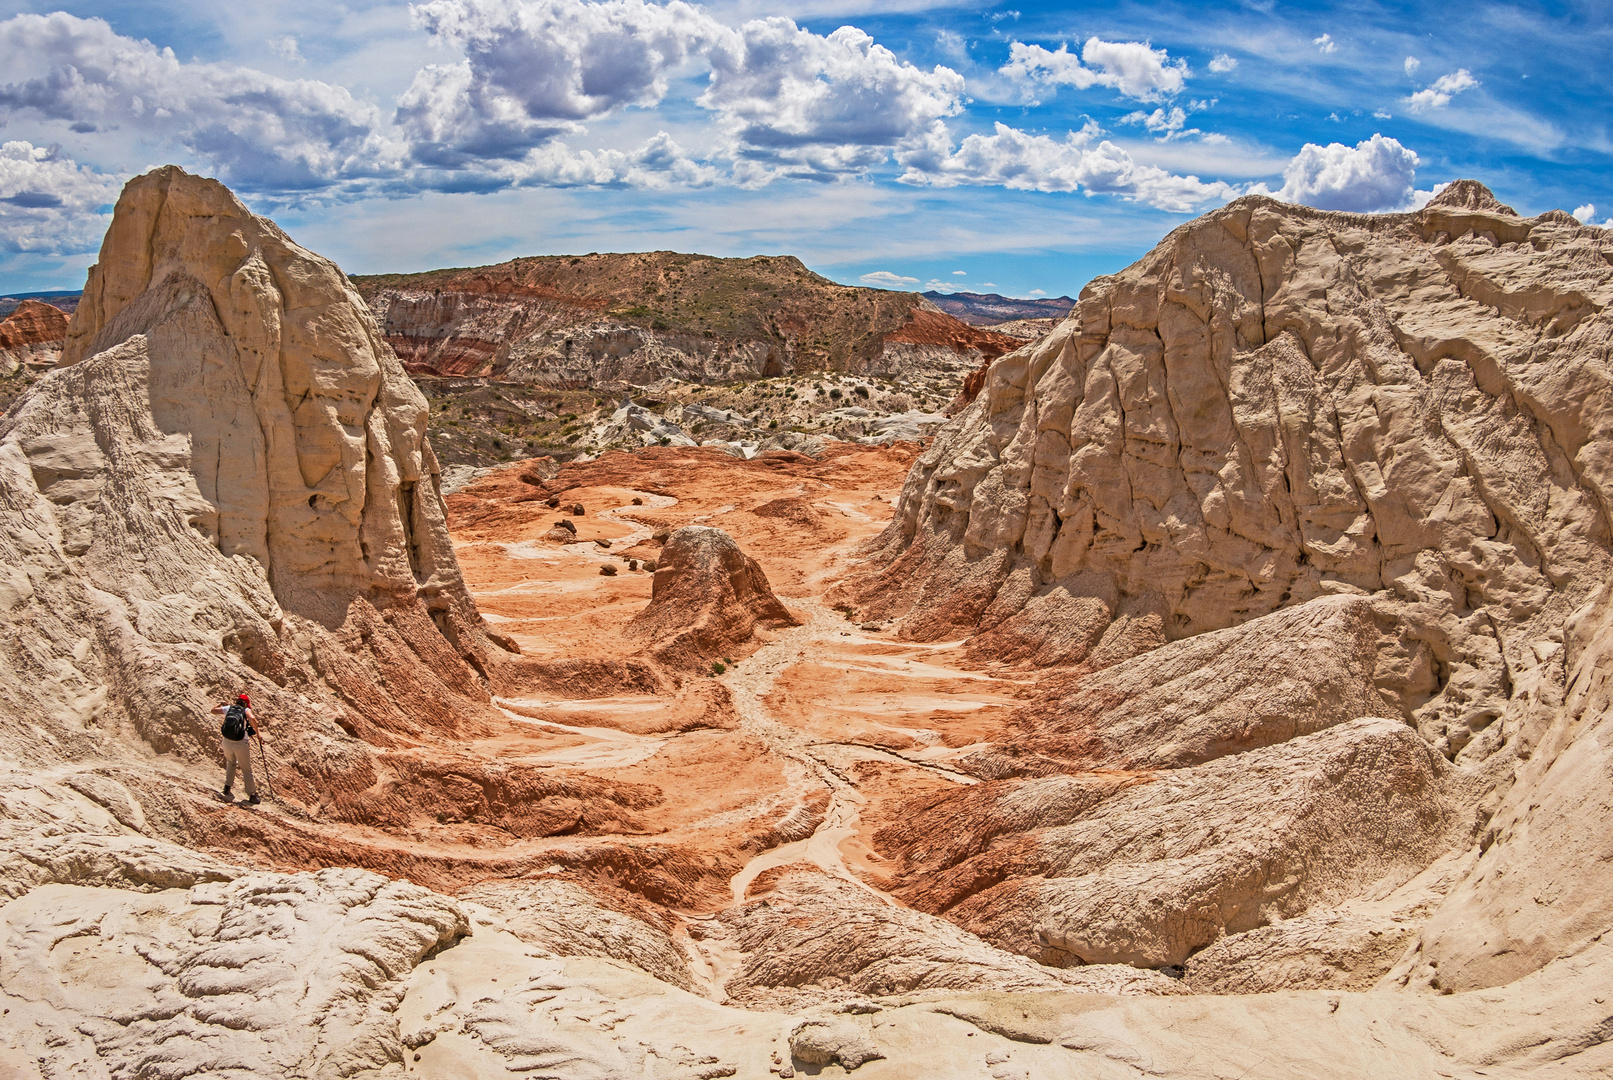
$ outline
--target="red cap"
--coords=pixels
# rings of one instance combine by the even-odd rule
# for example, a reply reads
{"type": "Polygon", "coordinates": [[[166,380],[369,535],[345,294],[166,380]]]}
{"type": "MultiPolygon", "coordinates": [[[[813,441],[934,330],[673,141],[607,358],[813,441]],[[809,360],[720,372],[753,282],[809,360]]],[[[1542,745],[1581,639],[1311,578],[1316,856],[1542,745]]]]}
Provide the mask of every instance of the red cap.
{"type": "Polygon", "coordinates": [[[244,692],[238,695],[237,702],[248,705],[250,704],[250,697],[244,692]]]}

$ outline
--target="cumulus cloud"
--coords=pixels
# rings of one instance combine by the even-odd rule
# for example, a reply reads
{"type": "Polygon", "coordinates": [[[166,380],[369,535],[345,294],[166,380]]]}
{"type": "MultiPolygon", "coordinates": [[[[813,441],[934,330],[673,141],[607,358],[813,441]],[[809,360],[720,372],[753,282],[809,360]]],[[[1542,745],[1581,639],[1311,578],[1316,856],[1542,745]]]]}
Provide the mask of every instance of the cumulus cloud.
{"type": "Polygon", "coordinates": [[[716,113],[719,125],[730,139],[730,152],[749,167],[750,176],[837,174],[862,170],[886,160],[892,150],[934,142],[943,119],[961,112],[964,79],[940,64],[928,71],[901,60],[858,28],[844,26],[825,37],[807,32],[785,17],[749,21],[710,50],[711,82],[697,103],[716,113]]]}
{"type": "Polygon", "coordinates": [[[919,279],[915,277],[903,276],[890,271],[881,270],[859,276],[859,280],[865,284],[880,288],[904,290],[906,286],[917,284],[919,279]]]}
{"type": "Polygon", "coordinates": [[[1448,106],[1453,96],[1480,84],[1467,69],[1463,68],[1441,77],[1430,86],[1413,94],[1406,99],[1413,112],[1421,112],[1433,108],[1443,108],[1448,106]]]}
{"type": "Polygon", "coordinates": [[[1136,111],[1121,118],[1121,123],[1142,125],[1150,132],[1158,136],[1159,141],[1167,141],[1187,135],[1200,133],[1197,128],[1185,128],[1187,113],[1180,107],[1165,108],[1160,106],[1151,113],[1136,111]]]}
{"type": "Polygon", "coordinates": [[[411,8],[412,16],[437,44],[462,52],[466,58],[457,64],[430,65],[420,70],[399,100],[395,116],[417,161],[452,167],[491,158],[515,160],[557,135],[581,131],[581,122],[630,106],[654,106],[667,94],[668,76],[729,31],[697,8],[678,0],[662,6],[627,0],[584,3],[574,0],[435,0],[411,8]]]}
{"type": "Polygon", "coordinates": [[[580,133],[583,123],[629,107],[653,107],[665,97],[673,74],[709,66],[710,81],[696,103],[712,112],[727,141],[726,152],[743,164],[734,175],[744,183],[763,183],[779,175],[829,175],[859,171],[885,160],[894,146],[926,137],[933,124],[962,110],[963,77],[941,65],[927,71],[905,62],[855,27],[843,27],[826,36],[811,33],[786,18],[760,19],[733,28],[681,0],[657,6],[636,0],[436,0],[413,8],[415,18],[437,42],[465,54],[462,62],[423,68],[400,100],[396,116],[416,161],[440,167],[463,168],[495,157],[514,161],[559,136],[580,133]]]}
{"type": "Polygon", "coordinates": [[[226,180],[246,188],[308,189],[359,176],[372,176],[391,167],[391,149],[380,131],[382,120],[377,108],[354,98],[345,88],[313,80],[286,80],[235,65],[180,62],[172,51],[119,35],[102,19],[80,19],[61,12],[48,15],[20,15],[0,23],[0,90],[0,108],[14,116],[67,121],[81,132],[111,125],[131,129],[180,145],[213,164],[226,180]]]}
{"type": "Polygon", "coordinates": [[[1191,73],[1185,60],[1171,60],[1166,49],[1154,49],[1148,42],[1107,42],[1095,36],[1086,40],[1079,58],[1063,44],[1055,52],[1038,45],[1011,42],[1009,61],[998,72],[1019,84],[1029,97],[1042,87],[1070,86],[1079,89],[1101,86],[1115,90],[1123,96],[1139,101],[1156,102],[1181,93],[1191,73]]]}
{"type": "Polygon", "coordinates": [[[25,141],[10,141],[0,144],[0,250],[12,252],[43,252],[69,254],[96,250],[110,218],[110,204],[114,202],[121,184],[118,179],[82,166],[51,148],[37,146],[25,141]]]}
{"type": "Polygon", "coordinates": [[[1583,224],[1607,228],[1613,228],[1613,216],[1599,223],[1594,220],[1596,209],[1595,204],[1588,203],[1575,208],[1572,215],[1583,224]]]}
{"type": "Polygon", "coordinates": [[[1238,60],[1225,53],[1215,55],[1208,65],[1210,71],[1217,74],[1229,72],[1235,69],[1238,64],[1238,60]]]}
{"type": "Polygon", "coordinates": [[[1377,134],[1351,148],[1337,142],[1324,146],[1307,143],[1284,170],[1284,186],[1271,194],[1280,199],[1327,210],[1366,212],[1406,209],[1414,205],[1418,194],[1414,191],[1415,170],[1419,162],[1417,155],[1394,139],[1377,134]]]}
{"type": "Polygon", "coordinates": [[[1416,56],[1408,55],[1404,61],[1404,69],[1405,73],[1408,77],[1414,75],[1421,65],[1421,61],[1416,56]]]}
{"type": "Polygon", "coordinates": [[[1318,47],[1319,51],[1325,54],[1330,54],[1336,51],[1337,45],[1328,33],[1324,33],[1311,42],[1318,47]]]}
{"type": "Polygon", "coordinates": [[[1158,167],[1137,164],[1126,151],[1106,140],[1096,141],[1101,130],[1091,121],[1081,132],[1070,132],[1062,142],[1045,135],[1033,135],[998,122],[992,135],[973,134],[964,139],[955,151],[942,154],[910,155],[902,162],[909,167],[900,180],[907,183],[941,186],[974,185],[1001,186],[1017,190],[1084,192],[1089,195],[1110,194],[1167,210],[1188,213],[1208,203],[1230,199],[1241,193],[1231,185],[1172,174],[1158,167]]]}
{"type": "Polygon", "coordinates": [[[966,276],[967,272],[963,270],[956,270],[950,273],[954,276],[966,276]]]}

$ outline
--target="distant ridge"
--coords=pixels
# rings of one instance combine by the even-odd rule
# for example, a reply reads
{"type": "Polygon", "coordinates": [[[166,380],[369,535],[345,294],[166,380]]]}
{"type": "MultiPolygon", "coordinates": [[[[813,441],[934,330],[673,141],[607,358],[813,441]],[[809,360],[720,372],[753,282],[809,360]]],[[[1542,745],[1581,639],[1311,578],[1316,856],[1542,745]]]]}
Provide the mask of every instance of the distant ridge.
{"type": "Polygon", "coordinates": [[[80,290],[59,290],[53,291],[21,292],[0,296],[0,319],[7,317],[25,300],[37,300],[51,305],[70,314],[75,310],[81,294],[80,290]]]}
{"type": "Polygon", "coordinates": [[[1029,318],[1050,318],[1061,319],[1068,314],[1076,302],[1074,298],[1067,296],[1027,299],[1017,299],[995,294],[964,292],[943,293],[935,291],[928,291],[920,294],[947,313],[968,324],[977,326],[1029,318]]]}

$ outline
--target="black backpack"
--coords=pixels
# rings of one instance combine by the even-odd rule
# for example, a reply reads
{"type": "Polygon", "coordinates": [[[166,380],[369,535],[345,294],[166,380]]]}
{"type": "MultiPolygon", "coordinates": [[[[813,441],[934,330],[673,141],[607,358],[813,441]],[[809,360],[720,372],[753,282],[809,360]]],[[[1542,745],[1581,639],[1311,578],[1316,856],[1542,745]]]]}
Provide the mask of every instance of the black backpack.
{"type": "Polygon", "coordinates": [[[230,705],[225,714],[221,729],[221,733],[224,738],[233,741],[239,741],[247,737],[248,729],[246,713],[246,707],[237,702],[230,705]]]}

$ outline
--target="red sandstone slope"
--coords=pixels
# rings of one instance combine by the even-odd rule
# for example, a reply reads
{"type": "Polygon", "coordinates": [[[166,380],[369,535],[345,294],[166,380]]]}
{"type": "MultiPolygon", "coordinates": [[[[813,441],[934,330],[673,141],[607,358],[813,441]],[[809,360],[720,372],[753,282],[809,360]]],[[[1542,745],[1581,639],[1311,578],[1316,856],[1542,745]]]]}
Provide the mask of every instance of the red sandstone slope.
{"type": "Polygon", "coordinates": [[[68,321],[67,314],[54,306],[35,300],[23,300],[12,314],[0,324],[0,349],[10,349],[22,346],[51,342],[59,342],[65,338],[68,321]]]}

